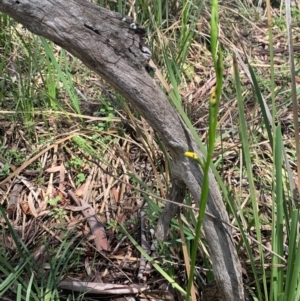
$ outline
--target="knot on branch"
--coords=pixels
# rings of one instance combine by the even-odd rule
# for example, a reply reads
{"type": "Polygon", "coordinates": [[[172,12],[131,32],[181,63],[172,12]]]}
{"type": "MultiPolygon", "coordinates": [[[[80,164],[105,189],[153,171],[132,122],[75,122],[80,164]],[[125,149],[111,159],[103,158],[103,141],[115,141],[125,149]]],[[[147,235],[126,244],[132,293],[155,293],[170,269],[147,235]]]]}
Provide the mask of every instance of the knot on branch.
{"type": "MultiPolygon", "coordinates": [[[[132,34],[133,38],[133,42],[138,42],[138,47],[140,51],[140,53],[144,60],[143,64],[148,72],[151,70],[151,66],[150,68],[149,63],[152,54],[149,48],[144,41],[146,37],[146,29],[135,22],[129,17],[127,16],[123,16],[122,18],[122,22],[124,22],[129,29],[129,34],[132,34]]],[[[128,49],[130,53],[131,53],[135,56],[138,56],[137,55],[130,46],[128,49]]]]}

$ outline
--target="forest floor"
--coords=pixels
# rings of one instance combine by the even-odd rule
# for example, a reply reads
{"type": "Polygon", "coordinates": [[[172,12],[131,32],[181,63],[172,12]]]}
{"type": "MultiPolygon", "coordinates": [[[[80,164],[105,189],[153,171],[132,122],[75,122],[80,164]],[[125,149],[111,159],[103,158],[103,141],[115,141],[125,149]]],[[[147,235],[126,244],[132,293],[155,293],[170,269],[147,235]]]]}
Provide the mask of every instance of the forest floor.
{"type": "MultiPolygon", "coordinates": [[[[169,166],[158,138],[144,120],[118,95],[95,74],[87,69],[75,58],[53,45],[53,55],[63,61],[66,78],[71,78],[75,94],[65,89],[58,75],[56,81],[46,58],[41,71],[38,62],[45,56],[45,52],[37,53],[42,47],[29,32],[16,23],[9,21],[10,46],[3,46],[3,36],[7,37],[9,31],[1,33],[0,61],[2,66],[0,112],[0,203],[3,209],[0,215],[0,263],[6,267],[0,271],[0,282],[4,282],[12,271],[23,279],[11,278],[12,287],[5,287],[4,300],[15,300],[19,283],[42,282],[45,296],[51,282],[57,286],[56,300],[98,300],[100,294],[108,300],[141,299],[159,299],[178,300],[183,299],[154,268],[155,262],[183,287],[186,287],[186,273],[178,222],[173,220],[168,240],[153,248],[155,224],[169,190],[169,166]],[[69,293],[67,280],[81,288],[87,286],[88,292],[69,293]],[[33,269],[24,271],[20,257],[29,261],[33,269]],[[147,261],[137,243],[153,258],[154,262],[147,261]],[[81,115],[75,112],[76,103],[80,106],[81,115]]],[[[230,188],[233,199],[246,205],[249,194],[247,178],[241,176],[243,160],[240,141],[237,102],[233,77],[232,57],[233,51],[247,65],[246,55],[259,81],[260,89],[269,105],[271,101],[271,82],[268,28],[265,10],[254,7],[227,7],[220,5],[220,40],[224,53],[224,83],[214,161],[221,177],[230,188]]],[[[209,11],[204,11],[197,23],[197,33],[193,38],[186,61],[182,66],[182,79],[180,89],[184,107],[204,143],[207,137],[208,117],[208,99],[216,80],[209,50],[209,11]]],[[[241,63],[240,70],[248,130],[253,136],[251,153],[255,164],[254,172],[265,245],[270,241],[272,174],[272,161],[268,142],[263,133],[262,118],[258,103],[254,96],[250,79],[241,63]]],[[[284,15],[279,8],[273,10],[273,36],[277,121],[281,123],[285,146],[295,179],[296,177],[295,148],[291,100],[287,39],[284,15]]],[[[299,67],[300,43],[300,13],[296,8],[293,12],[294,53],[297,71],[299,67]]],[[[197,261],[198,287],[204,288],[212,273],[204,268],[203,260],[197,261]]],[[[252,274],[248,272],[249,262],[241,249],[239,254],[243,267],[245,285],[253,286],[252,274]]],[[[193,233],[190,229],[189,213],[183,212],[183,222],[188,244],[192,242],[193,233]]],[[[155,49],[153,60],[158,61],[159,49],[155,49]]],[[[240,237],[237,232],[233,234],[238,245],[240,237]]],[[[30,300],[35,300],[36,288],[30,300]]],[[[156,34],[150,32],[149,40],[156,34]]],[[[300,79],[297,72],[297,84],[300,79]]],[[[233,225],[234,220],[229,212],[233,225]]]]}

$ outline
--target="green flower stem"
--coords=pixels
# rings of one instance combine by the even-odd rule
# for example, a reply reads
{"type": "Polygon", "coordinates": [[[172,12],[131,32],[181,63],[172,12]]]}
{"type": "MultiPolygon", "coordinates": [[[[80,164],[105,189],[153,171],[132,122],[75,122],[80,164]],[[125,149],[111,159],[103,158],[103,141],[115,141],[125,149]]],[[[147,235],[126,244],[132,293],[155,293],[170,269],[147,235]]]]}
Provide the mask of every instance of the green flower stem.
{"type": "MultiPolygon", "coordinates": [[[[200,238],[201,226],[204,218],[209,192],[209,169],[213,153],[216,133],[217,121],[220,99],[222,93],[223,77],[223,61],[222,50],[218,43],[218,0],[212,0],[211,27],[211,50],[216,76],[216,85],[212,91],[209,103],[209,129],[208,142],[207,157],[203,167],[204,178],[203,176],[202,190],[200,200],[200,205],[195,235],[195,239],[192,251],[190,275],[189,275],[186,299],[188,301],[189,299],[194,276],[195,265],[197,253],[198,243],[200,238]]],[[[198,157],[187,151],[186,156],[193,157],[201,167],[202,163],[198,157]]]]}

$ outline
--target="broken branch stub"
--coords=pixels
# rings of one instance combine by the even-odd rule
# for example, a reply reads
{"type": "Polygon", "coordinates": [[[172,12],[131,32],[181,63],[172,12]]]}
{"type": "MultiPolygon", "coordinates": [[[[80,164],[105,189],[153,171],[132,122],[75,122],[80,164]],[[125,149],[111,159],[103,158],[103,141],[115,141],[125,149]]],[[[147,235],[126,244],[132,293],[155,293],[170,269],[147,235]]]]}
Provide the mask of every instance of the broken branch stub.
{"type": "MultiPolygon", "coordinates": [[[[200,189],[202,181],[202,173],[197,164],[183,155],[188,149],[202,155],[192,136],[171,104],[161,89],[145,70],[147,66],[150,54],[147,48],[142,41],[143,30],[129,18],[117,13],[103,9],[85,0],[70,0],[66,1],[54,0],[21,0],[17,1],[7,0],[0,0],[0,11],[6,13],[22,24],[32,32],[45,37],[59,45],[81,60],[85,65],[98,74],[127,98],[147,121],[152,128],[157,131],[169,151],[172,158],[172,180],[173,186],[171,196],[179,202],[183,202],[185,186],[188,187],[195,201],[200,200],[200,189]]],[[[239,261],[229,228],[222,221],[228,222],[228,216],[215,180],[214,176],[210,173],[210,192],[206,210],[217,218],[216,219],[206,216],[203,223],[203,227],[210,250],[211,259],[218,290],[223,300],[244,300],[244,296],[241,269],[239,261]]],[[[176,210],[176,205],[167,204],[162,217],[159,221],[157,235],[164,238],[169,224],[162,221],[167,221],[176,210]]]]}

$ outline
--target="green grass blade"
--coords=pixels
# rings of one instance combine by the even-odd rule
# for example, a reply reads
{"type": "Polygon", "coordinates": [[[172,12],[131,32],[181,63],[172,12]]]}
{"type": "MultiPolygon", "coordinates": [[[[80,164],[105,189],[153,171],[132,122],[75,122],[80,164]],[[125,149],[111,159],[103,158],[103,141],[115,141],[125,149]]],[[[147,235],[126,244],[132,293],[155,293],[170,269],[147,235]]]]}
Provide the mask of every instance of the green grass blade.
{"type": "Polygon", "coordinates": [[[17,290],[17,297],[16,301],[21,301],[22,299],[22,287],[20,283],[18,283],[17,290]]]}
{"type": "MultiPolygon", "coordinates": [[[[291,299],[286,299],[286,301],[293,300],[299,300],[300,291],[300,287],[299,283],[300,279],[299,275],[300,267],[300,255],[299,240],[297,241],[296,250],[296,254],[294,262],[294,267],[293,272],[291,276],[291,282],[289,291],[291,295],[290,298],[291,299]]],[[[299,238],[299,232],[298,234],[298,240],[299,238]]]]}
{"type": "MultiPolygon", "coordinates": [[[[250,193],[250,197],[252,205],[253,212],[255,224],[256,233],[259,243],[260,263],[262,267],[261,272],[263,276],[264,295],[267,296],[267,288],[265,271],[264,266],[264,260],[263,251],[261,246],[262,242],[261,238],[260,225],[257,206],[256,199],[256,195],[254,185],[254,181],[252,171],[252,165],[250,159],[249,146],[247,138],[247,129],[246,122],[244,117],[245,113],[242,95],[241,89],[241,85],[238,68],[236,57],[237,56],[233,55],[233,62],[235,83],[238,103],[239,116],[240,124],[240,138],[242,142],[243,153],[245,162],[249,185],[250,193]]],[[[257,291],[260,300],[263,300],[262,293],[260,287],[261,284],[258,278],[256,273],[254,273],[257,291]]],[[[253,256],[250,252],[248,257],[253,256]]]]}
{"type": "Polygon", "coordinates": [[[32,286],[34,277],[34,274],[32,273],[29,281],[26,293],[26,301],[30,301],[31,299],[32,294],[31,293],[32,286]]]}
{"type": "MultiPolygon", "coordinates": [[[[274,151],[275,161],[275,168],[276,178],[275,184],[276,204],[274,199],[273,202],[273,211],[272,234],[272,241],[273,251],[279,255],[283,257],[283,246],[284,242],[283,231],[283,210],[284,212],[283,203],[283,194],[282,171],[282,143],[281,126],[277,126],[275,130],[275,147],[274,151]]],[[[270,298],[274,297],[274,301],[282,297],[283,291],[284,278],[282,265],[284,264],[278,256],[273,256],[272,265],[272,278],[271,285],[270,298]]]]}
{"type": "Polygon", "coordinates": [[[298,237],[298,233],[297,226],[298,228],[299,210],[297,209],[293,211],[291,218],[291,228],[289,238],[289,242],[288,247],[289,249],[287,266],[286,279],[285,292],[286,300],[293,300],[293,297],[297,288],[297,282],[298,282],[297,278],[299,278],[299,271],[295,265],[296,260],[296,256],[300,256],[296,253],[299,253],[298,245],[297,241],[298,237]]]}
{"type": "Polygon", "coordinates": [[[252,81],[255,92],[255,95],[259,103],[261,110],[263,118],[263,124],[265,125],[270,143],[272,148],[273,142],[273,137],[271,129],[271,126],[272,118],[266,108],[266,104],[262,96],[255,74],[251,65],[249,63],[248,66],[252,81]]]}

